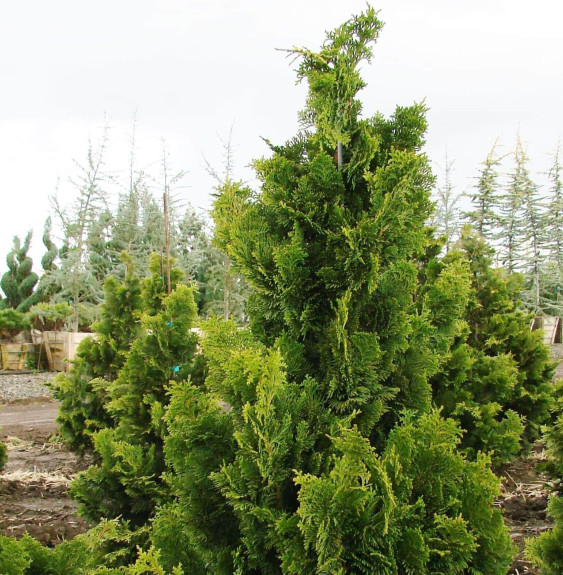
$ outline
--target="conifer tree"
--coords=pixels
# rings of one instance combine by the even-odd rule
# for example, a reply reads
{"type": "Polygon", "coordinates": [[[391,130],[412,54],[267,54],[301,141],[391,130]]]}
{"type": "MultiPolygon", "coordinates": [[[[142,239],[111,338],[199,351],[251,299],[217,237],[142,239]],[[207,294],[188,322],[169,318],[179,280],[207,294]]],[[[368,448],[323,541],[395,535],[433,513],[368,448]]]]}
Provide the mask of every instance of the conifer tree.
{"type": "Polygon", "coordinates": [[[70,181],[77,192],[73,204],[68,207],[61,206],[56,196],[52,198],[53,207],[60,221],[64,234],[63,246],[59,252],[59,267],[49,272],[52,282],[60,287],[55,300],[68,302],[74,307],[73,330],[78,331],[80,305],[84,303],[98,304],[103,296],[103,283],[89,264],[90,247],[89,240],[96,238],[91,233],[99,224],[99,218],[107,209],[107,192],[103,187],[106,177],[103,171],[107,141],[107,126],[97,149],[90,143],[85,164],[77,164],[79,172],[77,178],[70,181]]]}
{"type": "Polygon", "coordinates": [[[454,165],[454,161],[450,159],[446,150],[443,171],[443,180],[436,188],[434,196],[436,206],[432,221],[439,233],[445,237],[445,248],[447,253],[458,235],[460,226],[459,217],[459,196],[456,195],[452,181],[452,173],[454,165]]]}
{"type": "Polygon", "coordinates": [[[6,297],[6,306],[25,313],[34,302],[32,296],[34,288],[39,279],[36,273],[32,271],[32,258],[27,255],[30,247],[33,232],[29,231],[22,245],[20,238],[16,236],[13,241],[13,248],[8,254],[6,259],[8,270],[2,277],[0,281],[0,285],[6,297]]]}
{"type": "Polygon", "coordinates": [[[531,281],[524,294],[527,304],[536,310],[540,311],[540,300],[541,286],[540,279],[541,249],[544,244],[543,226],[539,194],[539,189],[530,177],[528,166],[528,158],[522,142],[519,136],[514,153],[514,166],[512,171],[509,175],[509,184],[502,201],[500,213],[501,234],[504,239],[502,249],[505,265],[510,272],[518,271],[526,274],[531,281]]]}
{"type": "Polygon", "coordinates": [[[217,202],[231,216],[216,222],[234,264],[254,288],[248,305],[252,333],[217,321],[204,328],[203,351],[209,363],[205,389],[183,383],[173,387],[166,419],[169,431],[165,441],[165,456],[175,474],[169,480],[176,499],[159,509],[151,535],[167,569],[181,562],[192,573],[282,574],[343,573],[505,573],[510,559],[510,542],[499,512],[491,506],[499,487],[483,456],[472,464],[457,452],[460,429],[431,410],[430,379],[440,368],[462,327],[458,319],[467,304],[470,286],[468,266],[459,260],[441,270],[431,285],[418,286],[419,269],[434,243],[425,225],[431,211],[430,192],[433,182],[427,159],[421,152],[426,124],[423,105],[397,109],[392,118],[361,119],[357,93],[364,85],[357,66],[372,57],[371,47],[382,26],[371,7],[329,34],[319,53],[297,48],[290,52],[300,58],[299,78],[309,81],[308,104],[301,118],[305,130],[284,146],[271,145],[273,156],[254,163],[263,187],[258,194],[235,182],[225,185],[217,202]]]}
{"type": "Polygon", "coordinates": [[[107,409],[108,387],[117,377],[126,360],[131,344],[140,333],[141,297],[141,282],[135,271],[131,257],[123,253],[121,258],[127,269],[125,279],[121,283],[111,275],[106,281],[104,287],[105,298],[100,311],[100,321],[93,325],[94,338],[86,338],[79,346],[76,357],[69,373],[58,375],[53,385],[54,396],[61,402],[58,417],[59,433],[72,449],[81,452],[93,449],[92,436],[94,432],[114,424],[107,409]]]}
{"type": "Polygon", "coordinates": [[[469,194],[473,209],[464,215],[469,221],[477,232],[486,239],[489,244],[493,245],[498,232],[498,205],[500,200],[499,195],[498,170],[500,165],[501,159],[496,150],[497,146],[497,142],[495,142],[483,163],[473,193],[469,194]]]}
{"type": "Polygon", "coordinates": [[[36,289],[28,301],[32,306],[40,303],[49,301],[61,287],[53,282],[53,273],[57,268],[55,261],[59,252],[51,237],[51,219],[49,216],[45,222],[42,240],[47,252],[42,256],[41,263],[44,272],[39,279],[39,282],[36,289]]]}
{"type": "Polygon", "coordinates": [[[109,401],[105,406],[115,425],[111,428],[102,429],[94,437],[95,454],[99,462],[78,477],[72,485],[72,492],[86,517],[92,520],[121,517],[138,527],[149,519],[155,506],[167,493],[161,476],[165,469],[162,450],[164,429],[162,419],[163,406],[168,403],[167,386],[170,380],[187,378],[196,371],[197,361],[194,357],[196,346],[196,335],[190,331],[197,316],[192,288],[179,283],[183,273],[174,267],[171,274],[173,291],[168,296],[161,266],[161,258],[155,253],[150,265],[152,275],[143,282],[143,313],[141,317],[142,330],[134,341],[115,380],[105,386],[109,401]]]}
{"type": "MultiPolygon", "coordinates": [[[[559,493],[553,493],[550,497],[548,505],[548,514],[554,521],[553,529],[543,533],[537,538],[528,540],[526,553],[531,561],[540,568],[541,575],[559,575],[563,570],[563,496],[559,487],[559,493]]],[[[558,388],[558,403],[555,413],[556,418],[546,435],[549,454],[552,460],[555,473],[559,486],[563,480],[563,389],[560,382],[558,388]]]]}
{"type": "Polygon", "coordinates": [[[542,249],[545,245],[544,216],[542,212],[542,201],[539,188],[531,179],[527,165],[528,159],[523,146],[519,138],[515,152],[516,164],[513,179],[513,186],[520,188],[523,202],[522,217],[522,241],[526,247],[523,257],[523,269],[526,276],[525,289],[522,295],[524,301],[528,308],[538,314],[542,312],[541,297],[541,270],[543,259],[542,249]]]}
{"type": "Polygon", "coordinates": [[[550,255],[550,259],[556,262],[562,276],[563,274],[563,190],[562,169],[560,153],[560,141],[553,155],[552,162],[548,175],[550,184],[548,210],[546,220],[549,241],[550,255]]]}
{"type": "Polygon", "coordinates": [[[552,398],[551,379],[554,367],[549,350],[542,342],[538,332],[530,332],[530,315],[521,309],[520,300],[521,283],[518,275],[506,273],[505,269],[492,267],[494,250],[488,247],[481,235],[466,227],[453,251],[439,265],[461,256],[469,261],[471,272],[471,296],[466,310],[463,315],[466,327],[454,345],[448,362],[432,381],[435,403],[443,409],[444,415],[455,418],[465,431],[462,444],[473,456],[479,451],[490,451],[496,464],[506,463],[538,438],[541,426],[548,422],[552,398]]]}
{"type": "Polygon", "coordinates": [[[560,156],[560,145],[559,143],[553,155],[552,164],[548,173],[548,177],[550,182],[548,194],[547,211],[545,215],[545,247],[549,254],[549,261],[543,263],[541,267],[541,307],[545,314],[559,316],[563,315],[563,297],[562,293],[563,285],[563,184],[561,174],[562,170],[560,156]]]}

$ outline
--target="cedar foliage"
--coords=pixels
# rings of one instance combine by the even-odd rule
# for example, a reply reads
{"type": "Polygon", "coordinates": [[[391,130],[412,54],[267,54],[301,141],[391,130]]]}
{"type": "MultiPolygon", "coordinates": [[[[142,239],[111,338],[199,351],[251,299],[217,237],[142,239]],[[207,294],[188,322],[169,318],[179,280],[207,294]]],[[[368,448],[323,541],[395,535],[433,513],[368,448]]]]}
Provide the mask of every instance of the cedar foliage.
{"type": "Polygon", "coordinates": [[[92,326],[95,337],[86,339],[81,342],[69,374],[60,373],[53,383],[54,395],[61,403],[57,420],[60,435],[69,445],[71,449],[81,452],[93,449],[92,434],[99,430],[113,425],[113,419],[107,410],[108,390],[109,383],[115,380],[126,359],[131,344],[140,331],[141,295],[141,282],[136,274],[131,258],[124,253],[121,258],[126,268],[126,275],[122,282],[111,276],[106,281],[104,285],[105,298],[100,311],[100,321],[92,326]]]}
{"type": "MultiPolygon", "coordinates": [[[[144,551],[139,548],[132,553],[125,551],[139,543],[139,534],[130,530],[127,525],[116,521],[102,521],[99,525],[69,541],[64,541],[54,548],[46,548],[27,534],[19,540],[0,536],[0,572],[5,575],[166,575],[159,564],[159,552],[153,549],[144,551]]],[[[174,570],[169,575],[184,575],[180,568],[174,570]]]]}
{"type": "Polygon", "coordinates": [[[151,515],[155,505],[166,496],[167,491],[160,477],[165,469],[162,446],[165,429],[162,421],[163,407],[168,403],[167,384],[174,379],[183,380],[193,375],[199,367],[200,360],[194,357],[197,339],[191,331],[197,316],[193,288],[178,283],[183,274],[175,267],[171,274],[173,291],[168,296],[161,269],[160,256],[156,255],[151,260],[150,268],[153,275],[143,283],[141,327],[116,378],[106,385],[107,401],[105,408],[114,422],[113,426],[101,430],[95,434],[93,441],[98,464],[92,466],[78,477],[72,485],[72,495],[80,504],[82,513],[91,520],[121,517],[131,522],[132,527],[143,525],[151,515]]]}
{"type": "Polygon", "coordinates": [[[434,271],[429,267],[428,276],[461,257],[468,259],[471,273],[471,291],[464,317],[464,328],[451,350],[449,359],[442,369],[432,380],[435,403],[443,409],[443,414],[456,419],[465,431],[462,444],[473,457],[479,450],[490,451],[496,464],[505,464],[539,438],[541,426],[549,422],[552,403],[552,379],[554,368],[548,347],[543,344],[540,332],[530,332],[531,315],[522,309],[520,299],[521,277],[492,266],[493,250],[487,246],[482,237],[466,226],[454,252],[450,252],[440,263],[433,262],[434,271]]]}
{"type": "Polygon", "coordinates": [[[158,510],[151,536],[166,569],[180,563],[191,573],[257,574],[360,573],[506,573],[512,548],[499,511],[492,506],[499,485],[483,455],[470,463],[457,451],[461,430],[432,410],[429,378],[437,373],[464,326],[459,320],[470,293],[469,267],[461,260],[450,261],[426,286],[419,286],[419,271],[434,243],[424,224],[432,210],[429,195],[433,180],[423,148],[426,125],[424,105],[398,108],[392,117],[363,119],[357,93],[364,85],[357,66],[369,58],[382,25],[371,7],[332,32],[318,53],[301,48],[290,51],[301,60],[298,75],[309,83],[307,106],[301,117],[304,130],[284,146],[271,145],[272,157],[254,162],[262,186],[259,194],[235,182],[226,182],[215,203],[216,234],[253,289],[248,308],[252,332],[237,329],[233,323],[213,322],[204,327],[203,349],[209,365],[204,388],[183,383],[172,386],[164,450],[171,473],[167,478],[174,499],[158,510]]]}

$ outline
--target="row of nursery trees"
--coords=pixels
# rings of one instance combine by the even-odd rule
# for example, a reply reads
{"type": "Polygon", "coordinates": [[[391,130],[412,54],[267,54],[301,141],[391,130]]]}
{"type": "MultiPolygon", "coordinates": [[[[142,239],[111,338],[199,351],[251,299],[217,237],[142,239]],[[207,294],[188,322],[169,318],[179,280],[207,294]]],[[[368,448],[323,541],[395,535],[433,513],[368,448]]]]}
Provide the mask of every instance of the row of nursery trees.
{"type": "MultiPolygon", "coordinates": [[[[105,281],[105,297],[95,337],[83,341],[71,373],[58,376],[53,389],[61,403],[60,432],[74,449],[93,453],[93,465],[75,479],[71,490],[84,516],[97,526],[51,551],[30,538],[0,540],[0,571],[11,575],[50,574],[296,574],[505,574],[514,551],[499,509],[493,505],[500,484],[490,465],[502,466],[535,441],[547,425],[556,474],[563,473],[562,417],[557,410],[557,388],[550,383],[554,367],[538,333],[529,331],[529,315],[520,308],[518,281],[493,264],[493,253],[479,233],[467,231],[443,257],[443,244],[426,224],[433,210],[430,194],[434,182],[424,148],[425,106],[398,107],[392,117],[362,118],[357,92],[365,86],[357,67],[370,57],[382,24],[371,7],[329,34],[320,51],[291,50],[301,60],[297,76],[310,86],[300,134],[254,164],[262,188],[257,192],[229,179],[220,188],[214,207],[216,241],[252,288],[247,307],[249,328],[214,317],[198,327],[197,286],[185,284],[181,268],[172,268],[170,294],[163,283],[159,255],[152,256],[148,277],[141,278],[130,254],[120,255],[126,274],[105,281]]],[[[528,552],[547,574],[562,572],[562,502],[554,494],[551,505],[556,529],[533,542],[528,552]]]]}
{"type": "MultiPolygon", "coordinates": [[[[117,182],[103,171],[107,143],[105,136],[97,148],[90,146],[86,163],[78,166],[80,176],[72,181],[76,197],[70,206],[62,206],[55,195],[52,199],[57,228],[63,232],[60,247],[53,239],[51,217],[46,221],[43,238],[46,253],[41,259],[42,271],[41,278],[33,270],[32,258],[28,255],[32,238],[30,232],[23,242],[17,236],[6,258],[8,270],[0,279],[0,285],[5,297],[0,296],[0,309],[9,307],[23,313],[40,304],[36,314],[42,317],[50,314],[44,304],[67,304],[71,310],[68,329],[85,330],[98,316],[98,305],[103,301],[103,284],[109,276],[123,277],[126,272],[119,255],[127,250],[141,277],[149,275],[148,263],[150,253],[161,254],[163,279],[169,256],[174,257],[187,278],[197,283],[196,299],[201,316],[219,315],[245,322],[244,307],[248,289],[246,282],[230,268],[230,260],[214,244],[212,231],[206,219],[189,206],[183,212],[176,197],[184,172],[171,175],[164,152],[161,172],[162,192],[158,195],[158,182],[145,171],[135,169],[134,138],[127,184],[120,185],[121,192],[115,210],[110,205],[117,182]]],[[[227,143],[227,158],[224,173],[213,172],[219,183],[231,179],[232,160],[230,147],[227,143]]]]}
{"type": "Polygon", "coordinates": [[[546,182],[542,186],[536,182],[531,171],[526,146],[519,137],[513,153],[501,154],[497,142],[482,163],[475,185],[471,191],[464,194],[470,201],[468,211],[462,211],[462,196],[458,194],[452,183],[453,162],[446,155],[442,178],[434,193],[437,209],[430,220],[445,238],[445,249],[448,250],[459,237],[463,226],[469,224],[496,250],[495,265],[502,266],[510,273],[518,272],[523,278],[522,295],[523,303],[537,315],[563,316],[563,195],[562,165],[559,145],[552,155],[550,164],[545,171],[546,182]]]}

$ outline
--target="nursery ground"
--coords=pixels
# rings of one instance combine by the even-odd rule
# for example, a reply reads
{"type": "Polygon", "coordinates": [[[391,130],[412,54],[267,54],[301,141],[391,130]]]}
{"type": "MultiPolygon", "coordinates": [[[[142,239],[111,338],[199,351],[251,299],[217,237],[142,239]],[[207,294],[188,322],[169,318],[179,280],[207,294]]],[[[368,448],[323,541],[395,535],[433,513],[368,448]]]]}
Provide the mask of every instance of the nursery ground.
{"type": "Polygon", "coordinates": [[[55,545],[65,539],[71,538],[87,529],[87,524],[76,516],[76,504],[68,497],[68,486],[74,474],[88,466],[88,462],[80,459],[65,449],[61,443],[56,441],[56,427],[55,422],[58,406],[50,397],[50,393],[42,384],[52,376],[43,374],[36,376],[29,374],[0,374],[0,400],[3,404],[0,411],[0,439],[8,446],[8,462],[0,474],[0,533],[20,537],[26,532],[47,545],[55,545]]]}

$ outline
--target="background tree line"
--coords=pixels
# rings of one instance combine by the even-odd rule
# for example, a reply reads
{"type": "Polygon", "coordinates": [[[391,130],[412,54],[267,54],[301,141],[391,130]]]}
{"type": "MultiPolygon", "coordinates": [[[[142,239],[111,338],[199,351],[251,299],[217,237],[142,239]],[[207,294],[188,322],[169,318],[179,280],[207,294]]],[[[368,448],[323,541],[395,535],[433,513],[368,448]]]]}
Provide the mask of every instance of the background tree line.
{"type": "MultiPolygon", "coordinates": [[[[164,146],[158,176],[135,166],[135,141],[132,137],[129,163],[124,177],[119,178],[105,171],[105,158],[108,152],[107,128],[97,144],[89,144],[86,159],[83,163],[76,162],[77,172],[70,180],[75,197],[70,204],[63,204],[55,194],[51,199],[53,215],[46,219],[42,241],[46,251],[41,260],[42,272],[40,277],[32,268],[32,260],[29,254],[32,236],[30,231],[23,242],[16,236],[6,259],[9,270],[0,278],[0,286],[5,297],[0,296],[0,308],[7,307],[26,313],[33,305],[43,302],[67,302],[73,307],[72,329],[76,330],[97,320],[99,304],[104,300],[103,284],[108,277],[124,278],[127,270],[119,257],[123,251],[128,252],[140,278],[149,276],[149,256],[154,253],[161,254],[164,279],[167,253],[184,273],[184,281],[197,284],[196,302],[199,314],[204,317],[214,314],[245,323],[244,305],[248,286],[241,277],[232,271],[228,257],[217,246],[212,225],[206,215],[200,214],[191,205],[182,204],[178,197],[186,172],[171,172],[167,152],[164,146]],[[120,190],[116,202],[114,190],[116,186],[120,190]],[[54,238],[56,232],[60,232],[60,241],[54,238]]],[[[225,146],[225,165],[219,170],[208,167],[218,186],[231,180],[232,154],[228,141],[225,146]]]]}
{"type": "Polygon", "coordinates": [[[438,183],[434,191],[436,209],[431,222],[446,239],[445,248],[447,252],[459,237],[463,226],[470,223],[496,252],[494,263],[497,267],[504,267],[508,272],[521,274],[523,282],[521,296],[525,306],[538,315],[563,315],[563,301],[561,292],[563,284],[563,199],[561,153],[560,144],[556,147],[542,175],[544,182],[540,185],[536,180],[531,170],[527,146],[518,135],[514,150],[509,153],[501,154],[499,143],[495,143],[478,170],[475,187],[461,195],[452,185],[453,160],[446,154],[438,183]],[[470,200],[465,211],[461,205],[464,197],[470,200]]]}

